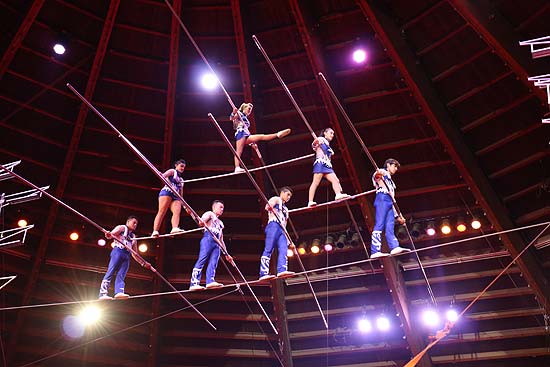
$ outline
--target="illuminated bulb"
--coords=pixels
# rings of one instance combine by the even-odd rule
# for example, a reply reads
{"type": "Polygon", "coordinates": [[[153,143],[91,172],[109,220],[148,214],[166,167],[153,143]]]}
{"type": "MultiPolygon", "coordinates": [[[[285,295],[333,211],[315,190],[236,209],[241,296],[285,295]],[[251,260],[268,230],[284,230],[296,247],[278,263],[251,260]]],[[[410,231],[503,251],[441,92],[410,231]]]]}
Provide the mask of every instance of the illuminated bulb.
{"type": "Polygon", "coordinates": [[[422,317],[425,324],[431,327],[436,327],[439,323],[439,317],[437,313],[433,310],[429,309],[429,310],[424,311],[422,317]]]}
{"type": "Polygon", "coordinates": [[[63,55],[66,51],[66,49],[62,44],[58,43],[56,43],[53,47],[54,52],[59,55],[63,55]]]}
{"type": "Polygon", "coordinates": [[[26,227],[28,223],[25,219],[20,219],[17,223],[18,226],[21,227],[26,227]]]}
{"type": "Polygon", "coordinates": [[[477,218],[473,218],[473,219],[471,223],[471,227],[476,230],[481,228],[481,223],[477,218]]]}
{"type": "Polygon", "coordinates": [[[311,253],[316,254],[320,252],[320,240],[318,239],[314,239],[312,242],[311,248],[310,249],[311,253]]]}
{"type": "Polygon", "coordinates": [[[103,247],[104,246],[106,245],[106,240],[102,238],[100,238],[97,242],[98,245],[103,247]]]}
{"type": "Polygon", "coordinates": [[[357,63],[363,63],[366,59],[366,53],[365,51],[361,49],[358,49],[353,52],[353,60],[357,63]]]}
{"type": "Polygon", "coordinates": [[[381,331],[385,331],[389,330],[390,326],[390,322],[388,318],[383,316],[381,316],[377,318],[376,322],[377,328],[381,331]]]}
{"type": "Polygon", "coordinates": [[[430,221],[427,226],[426,233],[429,236],[434,236],[436,233],[435,225],[433,221],[430,221]]]}
{"type": "Polygon", "coordinates": [[[208,90],[212,90],[216,88],[218,85],[218,80],[216,76],[212,74],[204,74],[201,80],[201,83],[204,88],[208,90]]]}
{"type": "Polygon", "coordinates": [[[148,247],[147,244],[143,243],[138,246],[138,248],[139,252],[144,253],[148,251],[148,247]]]}
{"type": "Polygon", "coordinates": [[[454,323],[455,322],[458,320],[458,314],[454,309],[450,309],[446,312],[446,316],[447,320],[454,323]]]}
{"type": "Polygon", "coordinates": [[[327,244],[324,245],[324,250],[327,252],[329,252],[333,250],[333,246],[332,245],[327,243],[327,244]]]}
{"type": "Polygon", "coordinates": [[[307,251],[305,247],[298,247],[297,252],[298,250],[299,255],[305,255],[307,251]]]}
{"type": "Polygon", "coordinates": [[[446,218],[442,223],[440,229],[443,234],[447,235],[451,233],[451,227],[449,222],[446,218]]]}
{"type": "Polygon", "coordinates": [[[457,224],[456,228],[458,232],[462,232],[466,231],[467,227],[463,219],[464,218],[459,217],[457,220],[457,224]]]}
{"type": "Polygon", "coordinates": [[[294,255],[294,251],[291,249],[287,249],[287,257],[293,257],[294,255]]]}
{"type": "Polygon", "coordinates": [[[95,323],[99,320],[101,316],[101,312],[99,308],[93,306],[89,306],[81,310],[81,311],[78,316],[78,318],[81,324],[86,325],[91,325],[95,323]]]}
{"type": "Polygon", "coordinates": [[[73,241],[77,241],[79,238],[79,234],[76,232],[72,232],[69,236],[69,238],[73,241]]]}
{"type": "Polygon", "coordinates": [[[372,330],[372,326],[371,322],[367,319],[360,319],[358,322],[358,329],[362,332],[366,333],[371,331],[372,330]]]}

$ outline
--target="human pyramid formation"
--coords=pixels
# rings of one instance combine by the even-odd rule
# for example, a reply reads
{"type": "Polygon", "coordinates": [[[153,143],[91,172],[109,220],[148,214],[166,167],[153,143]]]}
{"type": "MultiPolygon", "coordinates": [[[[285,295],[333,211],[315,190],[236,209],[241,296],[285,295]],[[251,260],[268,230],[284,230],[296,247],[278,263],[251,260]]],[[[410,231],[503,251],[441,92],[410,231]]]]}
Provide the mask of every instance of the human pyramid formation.
{"type": "MultiPolygon", "coordinates": [[[[392,179],[400,165],[396,159],[387,159],[382,169],[377,169],[372,176],[372,181],[376,191],[375,202],[375,223],[371,238],[371,259],[378,258],[410,251],[401,247],[394,233],[395,220],[404,225],[405,220],[397,211],[393,204],[396,186],[392,179]],[[384,230],[391,254],[381,252],[381,235],[384,230]]],[[[268,214],[268,222],[265,228],[265,246],[260,259],[259,280],[262,281],[293,276],[294,272],[288,270],[287,250],[289,245],[286,229],[289,213],[287,205],[294,191],[286,185],[279,190],[279,195],[271,197],[265,207],[268,214]],[[268,274],[271,256],[276,247],[278,252],[277,263],[277,275],[268,274]]],[[[224,203],[220,200],[214,200],[211,209],[202,215],[199,221],[200,227],[207,227],[200,242],[199,256],[192,270],[189,290],[194,291],[224,287],[221,283],[215,281],[215,274],[221,252],[220,244],[225,247],[223,240],[224,225],[220,218],[224,211],[224,203]],[[200,285],[203,268],[206,263],[206,287],[200,285]]],[[[107,239],[115,239],[107,271],[100,285],[99,300],[113,299],[108,294],[111,281],[115,276],[115,299],[126,299],[130,297],[125,291],[125,279],[130,263],[130,257],[135,255],[126,248],[137,249],[137,242],[134,234],[139,220],[134,216],[130,216],[125,223],[104,234],[107,239]]],[[[334,130],[326,127],[311,145],[316,154],[313,164],[313,177],[308,194],[308,207],[313,207],[317,205],[314,199],[317,188],[324,177],[331,183],[335,196],[335,201],[351,198],[343,190],[339,180],[332,167],[331,158],[334,153],[329,143],[334,139],[334,130]]],[[[171,187],[165,186],[161,189],[158,198],[158,211],[154,220],[152,237],[160,237],[159,228],[169,208],[172,213],[170,234],[176,234],[183,231],[179,226],[182,203],[173,190],[183,196],[184,181],[182,177],[186,166],[185,160],[179,158],[172,167],[162,174],[170,182],[171,187]]],[[[246,172],[240,167],[239,160],[245,146],[254,144],[259,141],[267,141],[283,138],[291,133],[291,129],[286,129],[270,134],[251,134],[249,117],[253,108],[252,103],[242,103],[239,109],[234,108],[230,116],[235,132],[236,147],[235,166],[235,173],[246,172]]],[[[224,251],[229,262],[233,261],[230,255],[224,251]]]]}

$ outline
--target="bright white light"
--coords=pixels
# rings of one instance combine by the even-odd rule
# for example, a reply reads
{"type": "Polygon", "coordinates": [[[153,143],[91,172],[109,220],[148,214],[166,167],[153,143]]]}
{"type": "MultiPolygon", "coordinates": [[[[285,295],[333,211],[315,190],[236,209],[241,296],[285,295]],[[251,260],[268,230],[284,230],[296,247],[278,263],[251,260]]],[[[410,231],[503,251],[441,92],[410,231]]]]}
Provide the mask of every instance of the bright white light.
{"type": "Polygon", "coordinates": [[[333,250],[333,246],[332,245],[327,243],[327,244],[324,245],[324,250],[327,252],[329,252],[333,250]]]}
{"type": "Polygon", "coordinates": [[[86,326],[94,324],[95,323],[99,320],[101,316],[101,312],[99,308],[92,306],[88,306],[81,310],[81,311],[78,316],[79,322],[86,326]]]}
{"type": "Polygon", "coordinates": [[[56,43],[53,47],[54,52],[59,55],[61,55],[65,53],[66,51],[65,47],[62,44],[56,43]]]}
{"type": "Polygon", "coordinates": [[[366,333],[370,332],[372,330],[372,326],[371,322],[367,319],[360,319],[358,322],[358,328],[361,332],[366,333]]]}
{"type": "Polygon", "coordinates": [[[143,243],[138,246],[138,248],[139,252],[144,253],[148,251],[148,247],[147,244],[143,243]]]}
{"type": "Polygon", "coordinates": [[[475,219],[473,219],[471,223],[472,228],[475,229],[479,229],[481,226],[481,222],[479,220],[475,219]]]}
{"type": "Polygon", "coordinates": [[[106,240],[102,238],[100,238],[97,242],[98,245],[103,247],[104,246],[106,245],[106,240]]]}
{"type": "Polygon", "coordinates": [[[214,90],[218,85],[218,80],[216,76],[212,74],[204,74],[201,80],[201,83],[204,88],[208,90],[214,90]]]}
{"type": "Polygon", "coordinates": [[[74,339],[82,337],[84,333],[84,325],[80,322],[78,317],[70,315],[63,319],[62,326],[63,333],[69,338],[74,339]]]}
{"type": "Polygon", "coordinates": [[[363,63],[366,59],[366,53],[365,51],[361,49],[358,49],[353,52],[353,60],[357,63],[363,63]]]}
{"type": "Polygon", "coordinates": [[[292,249],[287,249],[287,257],[293,257],[294,255],[294,253],[292,249]]]}
{"type": "Polygon", "coordinates": [[[388,331],[390,328],[390,322],[388,318],[384,316],[381,316],[377,318],[376,322],[377,328],[381,331],[388,331]]]}
{"type": "Polygon", "coordinates": [[[433,310],[429,309],[430,310],[425,310],[423,313],[422,318],[424,322],[427,326],[434,327],[438,325],[439,323],[439,317],[437,313],[433,310]]]}
{"type": "Polygon", "coordinates": [[[20,219],[17,223],[18,226],[21,227],[26,227],[28,223],[25,219],[20,219]]]}
{"type": "Polygon", "coordinates": [[[458,314],[455,309],[450,309],[446,312],[446,316],[447,320],[454,323],[455,322],[458,320],[458,314]]]}

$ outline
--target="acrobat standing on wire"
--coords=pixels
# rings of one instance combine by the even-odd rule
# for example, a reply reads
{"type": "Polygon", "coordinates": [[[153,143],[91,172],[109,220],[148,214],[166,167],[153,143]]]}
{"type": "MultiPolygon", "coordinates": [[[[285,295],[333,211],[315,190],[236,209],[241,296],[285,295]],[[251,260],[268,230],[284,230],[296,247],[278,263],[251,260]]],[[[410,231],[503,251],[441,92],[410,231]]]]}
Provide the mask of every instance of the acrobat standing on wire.
{"type": "MultiPolygon", "coordinates": [[[[170,208],[172,215],[171,221],[172,227],[170,233],[176,233],[182,231],[179,226],[182,204],[178,197],[171,191],[169,187],[165,185],[160,191],[158,197],[158,211],[155,217],[153,227],[152,237],[159,237],[159,230],[168,208],[170,208]]],[[[181,195],[183,196],[183,191],[184,181],[182,176],[186,166],[185,160],[179,159],[174,164],[174,168],[170,169],[163,173],[163,176],[169,180],[173,189],[181,195]]]]}
{"type": "Polygon", "coordinates": [[[285,129],[276,133],[268,134],[257,134],[251,135],[249,130],[250,126],[250,122],[248,118],[252,112],[253,107],[252,103],[242,103],[239,109],[234,108],[230,116],[230,118],[233,123],[233,127],[235,131],[236,149],[237,155],[234,159],[235,168],[234,172],[239,173],[246,171],[240,167],[240,165],[238,157],[241,157],[245,145],[255,143],[259,141],[269,141],[278,138],[283,138],[291,133],[291,129],[285,129]]]}
{"type": "Polygon", "coordinates": [[[396,186],[392,178],[399,168],[401,166],[397,160],[390,158],[385,161],[384,165],[385,169],[379,169],[373,174],[372,179],[373,184],[376,190],[376,194],[374,203],[375,211],[375,222],[371,238],[371,258],[377,258],[386,256],[399,254],[403,252],[409,252],[410,250],[399,246],[399,242],[394,233],[395,220],[397,219],[398,223],[402,225],[405,223],[405,219],[401,216],[397,212],[393,204],[395,195],[396,186]],[[385,228],[386,240],[390,249],[390,254],[381,252],[382,241],[381,236],[385,228]]]}
{"type": "Polygon", "coordinates": [[[289,217],[288,210],[285,204],[289,201],[292,196],[292,189],[286,186],[280,189],[279,196],[274,196],[269,199],[269,203],[265,205],[265,210],[268,211],[268,222],[265,231],[265,246],[260,261],[260,276],[259,280],[268,280],[275,277],[269,274],[269,268],[271,256],[276,247],[278,252],[277,263],[277,277],[288,277],[294,275],[294,272],[288,270],[288,263],[287,252],[289,243],[284,231],[289,217]]]}
{"type": "Polygon", "coordinates": [[[314,200],[316,190],[324,176],[332,185],[333,190],[335,194],[335,200],[340,200],[349,197],[349,195],[344,193],[341,184],[332,167],[331,156],[335,154],[330,146],[330,142],[334,139],[334,130],[331,128],[325,128],[321,133],[321,135],[314,140],[312,144],[312,149],[316,152],[316,157],[313,166],[313,178],[309,189],[308,198],[308,207],[318,205],[314,200]]]}

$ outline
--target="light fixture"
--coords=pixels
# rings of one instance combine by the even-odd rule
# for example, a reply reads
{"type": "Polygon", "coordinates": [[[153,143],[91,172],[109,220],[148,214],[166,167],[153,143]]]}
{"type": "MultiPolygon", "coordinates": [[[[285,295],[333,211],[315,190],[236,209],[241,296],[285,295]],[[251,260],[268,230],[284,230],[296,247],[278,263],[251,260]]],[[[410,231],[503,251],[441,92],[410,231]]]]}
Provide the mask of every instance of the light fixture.
{"type": "Polygon", "coordinates": [[[436,233],[435,225],[434,221],[429,221],[427,225],[426,232],[427,235],[430,236],[434,236],[436,233]]]}
{"type": "Polygon", "coordinates": [[[362,49],[357,49],[353,51],[352,57],[353,61],[359,64],[365,62],[367,57],[366,51],[362,49]]]}
{"type": "Polygon", "coordinates": [[[363,318],[359,320],[358,321],[357,325],[359,330],[360,331],[364,333],[367,333],[371,331],[372,331],[372,326],[371,322],[367,319],[365,318],[363,318]]]}
{"type": "Polygon", "coordinates": [[[450,223],[448,219],[444,219],[441,224],[440,229],[443,234],[447,235],[451,233],[451,228],[450,223]]]}
{"type": "Polygon", "coordinates": [[[411,236],[416,239],[417,238],[422,234],[422,225],[419,223],[414,223],[410,232],[411,236]]]}
{"type": "Polygon", "coordinates": [[[94,306],[90,306],[83,308],[80,312],[78,316],[80,323],[86,326],[94,324],[99,320],[101,316],[101,312],[99,308],[94,306]]]}
{"type": "Polygon", "coordinates": [[[17,223],[18,227],[26,227],[28,224],[27,220],[25,219],[20,219],[17,223]]]}
{"type": "Polygon", "coordinates": [[[203,87],[204,88],[208,90],[213,90],[217,87],[219,82],[217,77],[213,74],[209,73],[203,75],[201,79],[201,83],[203,87]]]}
{"type": "Polygon", "coordinates": [[[351,238],[350,245],[353,247],[358,247],[361,242],[361,238],[359,233],[355,232],[352,236],[351,238]]]}
{"type": "Polygon", "coordinates": [[[320,252],[320,240],[318,239],[314,239],[312,242],[310,249],[311,253],[316,254],[320,252]]]}
{"type": "Polygon", "coordinates": [[[77,241],[79,238],[79,234],[76,232],[72,232],[71,234],[70,232],[69,238],[73,241],[77,241]]]}
{"type": "Polygon", "coordinates": [[[145,243],[141,243],[138,247],[139,252],[144,253],[146,253],[148,250],[148,245],[145,243]]]}
{"type": "Polygon", "coordinates": [[[428,309],[423,312],[422,317],[424,324],[430,327],[435,327],[439,324],[440,320],[439,321],[439,316],[435,310],[431,309],[428,309]]]}
{"type": "Polygon", "coordinates": [[[457,312],[454,308],[450,308],[446,313],[446,316],[447,320],[454,323],[455,322],[458,320],[459,316],[457,312]]]}
{"type": "Polygon", "coordinates": [[[102,238],[100,238],[99,240],[98,238],[97,244],[102,247],[106,245],[106,240],[102,238]]]}
{"type": "Polygon", "coordinates": [[[473,217],[471,223],[471,227],[476,230],[481,228],[481,223],[479,219],[475,217],[473,217]]]}
{"type": "Polygon", "coordinates": [[[301,255],[305,255],[307,252],[307,243],[304,241],[300,243],[297,249],[298,254],[301,255]]]}
{"type": "Polygon", "coordinates": [[[467,227],[465,223],[463,218],[461,217],[460,216],[457,220],[456,228],[458,232],[462,232],[466,231],[467,227]]]}
{"type": "Polygon", "coordinates": [[[337,240],[336,247],[339,249],[343,249],[345,247],[346,237],[347,239],[345,232],[338,237],[338,242],[337,240]]]}
{"type": "Polygon", "coordinates": [[[294,255],[294,251],[292,249],[288,248],[287,251],[287,257],[293,257],[294,255]]]}
{"type": "MultiPolygon", "coordinates": [[[[406,230],[405,226],[399,226],[396,234],[397,238],[402,241],[406,240],[408,236],[407,234],[407,230],[406,230]]],[[[412,236],[412,233],[411,234],[412,236]]]]}
{"type": "Polygon", "coordinates": [[[390,328],[390,322],[388,318],[383,315],[380,315],[376,320],[376,324],[379,331],[388,331],[390,328]]]}
{"type": "Polygon", "coordinates": [[[66,51],[66,49],[64,45],[60,43],[56,43],[53,47],[54,52],[58,55],[63,55],[66,51]]]}
{"type": "Polygon", "coordinates": [[[333,250],[334,244],[334,238],[331,236],[327,236],[326,241],[325,239],[324,250],[327,252],[329,252],[333,250]]]}

